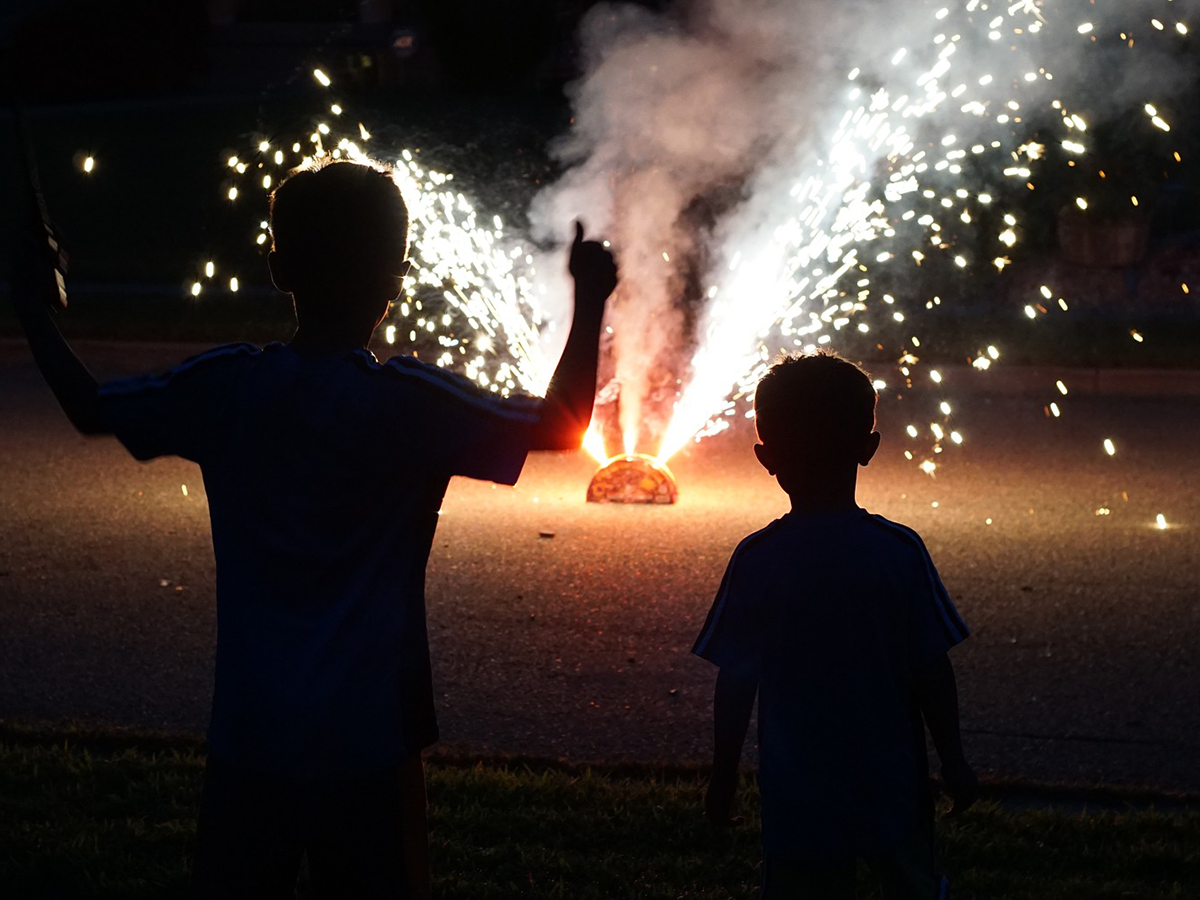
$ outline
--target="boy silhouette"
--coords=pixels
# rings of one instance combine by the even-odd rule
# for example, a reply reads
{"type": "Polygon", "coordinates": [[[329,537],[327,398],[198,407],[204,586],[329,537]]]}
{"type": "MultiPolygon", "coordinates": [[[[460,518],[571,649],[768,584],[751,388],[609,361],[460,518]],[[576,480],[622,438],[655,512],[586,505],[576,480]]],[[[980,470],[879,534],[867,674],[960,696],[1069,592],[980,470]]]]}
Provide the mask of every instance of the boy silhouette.
{"type": "Polygon", "coordinates": [[[444,492],[452,474],[514,484],[529,450],[578,448],[592,413],[601,318],[617,276],[611,255],[577,226],[569,264],[575,283],[575,315],[568,340],[544,400],[499,398],[464,379],[404,355],[380,364],[365,346],[400,290],[407,269],[408,211],[389,173],[373,166],[337,161],[296,172],[272,194],[270,271],[277,288],[292,295],[298,327],[288,344],[218,346],[161,375],[126,378],[99,387],[59,333],[49,311],[60,289],[34,191],[26,189],[27,217],[15,261],[16,303],[34,358],[70,420],[84,434],[113,434],[140,460],[175,454],[199,463],[209,499],[217,574],[218,631],[214,696],[194,876],[199,897],[292,897],[302,856],[307,855],[312,886],[319,897],[429,897],[430,891],[422,750],[437,739],[424,606],[424,573],[444,492]]]}
{"type": "Polygon", "coordinates": [[[863,510],[855,502],[857,467],[870,463],[881,437],[874,431],[876,392],[863,370],[832,353],[782,357],[759,382],[754,402],[758,438],[755,456],[791,498],[791,512],[743,540],[734,551],[717,596],[692,652],[720,666],[714,698],[714,763],[706,800],[706,816],[719,826],[738,823],[732,812],[740,755],[756,694],[758,705],[764,900],[854,898],[856,859],[866,859],[883,884],[884,898],[945,898],[947,886],[934,864],[932,798],[929,794],[924,725],[928,725],[942,764],[942,777],[958,812],[973,803],[979,788],[961,747],[955,679],[946,651],[968,635],[919,536],[910,529],[863,510]]]}

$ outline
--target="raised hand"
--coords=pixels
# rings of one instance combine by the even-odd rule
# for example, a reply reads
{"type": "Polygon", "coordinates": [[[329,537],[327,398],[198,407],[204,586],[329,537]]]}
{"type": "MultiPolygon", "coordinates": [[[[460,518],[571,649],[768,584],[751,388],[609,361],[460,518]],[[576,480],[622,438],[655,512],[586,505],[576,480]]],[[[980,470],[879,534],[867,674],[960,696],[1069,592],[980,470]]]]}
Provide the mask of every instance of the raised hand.
{"type": "Polygon", "coordinates": [[[612,253],[597,241],[584,241],[584,225],[578,219],[575,223],[575,236],[570,253],[569,270],[575,281],[577,314],[585,312],[602,312],[604,303],[617,284],[617,268],[612,253]]]}

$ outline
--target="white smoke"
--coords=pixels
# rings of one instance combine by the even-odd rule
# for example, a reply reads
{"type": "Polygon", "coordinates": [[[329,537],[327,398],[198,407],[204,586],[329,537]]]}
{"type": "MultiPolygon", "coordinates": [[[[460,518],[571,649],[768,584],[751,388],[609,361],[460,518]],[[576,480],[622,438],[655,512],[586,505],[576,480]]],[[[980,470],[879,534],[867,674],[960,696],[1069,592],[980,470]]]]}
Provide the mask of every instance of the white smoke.
{"type": "MultiPolygon", "coordinates": [[[[566,173],[536,198],[531,213],[536,239],[560,239],[561,223],[577,218],[613,241],[622,279],[611,305],[613,375],[620,388],[620,429],[631,449],[657,450],[671,402],[679,400],[684,441],[718,411],[738,381],[763,361],[767,337],[781,322],[808,316],[817,330],[840,316],[829,297],[855,295],[844,281],[866,270],[858,251],[887,230],[883,208],[866,190],[885,168],[949,121],[958,147],[995,131],[1001,97],[1026,73],[1036,73],[1020,96],[1047,109],[1050,96],[1070,95],[1098,64],[1122,73],[1111,98],[1114,111],[1137,102],[1151,85],[1161,92],[1173,73],[1160,56],[1146,56],[1149,68],[1097,54],[1074,27],[1086,17],[1099,32],[1163,17],[1184,3],[1165,0],[1023,0],[989,5],[981,0],[693,0],[662,16],[634,6],[603,3],[590,10],[580,27],[585,74],[570,90],[576,124],[554,149],[566,173]],[[1070,21],[1051,58],[1035,59],[1042,45],[1012,40],[1007,19],[1002,40],[989,39],[984,22],[993,17],[1070,21]],[[888,102],[909,91],[894,108],[870,109],[866,118],[890,119],[875,138],[876,121],[846,121],[847,71],[861,69],[864,92],[894,86],[888,102]],[[957,35],[938,30],[970,15],[978,34],[970,50],[953,57],[957,35]],[[955,97],[951,61],[974,79],[961,100],[978,99],[981,113],[967,115],[955,97]],[[987,94],[976,75],[992,69],[997,78],[987,94]]],[[[888,201],[906,196],[893,185],[888,201]]]]}

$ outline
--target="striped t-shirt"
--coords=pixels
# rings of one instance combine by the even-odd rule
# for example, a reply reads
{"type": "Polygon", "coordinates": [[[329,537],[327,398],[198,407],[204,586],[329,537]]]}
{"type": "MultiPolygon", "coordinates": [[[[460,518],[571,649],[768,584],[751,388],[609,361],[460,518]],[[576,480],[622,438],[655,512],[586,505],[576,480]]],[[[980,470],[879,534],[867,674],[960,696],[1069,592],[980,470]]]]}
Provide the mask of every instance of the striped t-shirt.
{"type": "Polygon", "coordinates": [[[513,484],[521,471],[538,411],[536,400],[503,400],[452,374],[405,356],[381,364],[365,349],[331,357],[305,357],[283,344],[238,344],[212,349],[163,374],[112,381],[100,389],[105,417],[114,433],[138,460],[173,454],[200,463],[208,498],[217,571],[218,636],[210,747],[229,761],[270,772],[303,776],[352,774],[383,768],[437,740],[424,605],[424,573],[444,492],[453,474],[513,484]]]}
{"type": "Polygon", "coordinates": [[[797,860],[869,855],[903,842],[926,814],[927,765],[923,724],[914,691],[914,676],[968,635],[921,539],[913,530],[858,508],[833,514],[786,515],[743,540],[734,551],[715,601],[693,652],[758,684],[758,721],[764,852],[797,860]]]}

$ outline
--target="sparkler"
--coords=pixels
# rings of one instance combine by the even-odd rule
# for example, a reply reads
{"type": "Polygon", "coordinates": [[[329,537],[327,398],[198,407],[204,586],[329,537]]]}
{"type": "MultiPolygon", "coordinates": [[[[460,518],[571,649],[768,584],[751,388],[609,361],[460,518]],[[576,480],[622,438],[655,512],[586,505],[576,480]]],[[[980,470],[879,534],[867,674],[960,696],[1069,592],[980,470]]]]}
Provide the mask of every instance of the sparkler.
{"type": "MultiPolygon", "coordinates": [[[[1179,41],[1189,33],[1182,5],[1171,0],[961,2],[925,8],[926,37],[847,72],[824,138],[794,157],[786,204],[760,191],[751,173],[744,188],[752,200],[726,215],[700,274],[700,310],[683,342],[691,355],[666,372],[670,395],[659,424],[647,388],[664,361],[618,356],[614,364],[621,383],[617,428],[621,454],[604,445],[604,411],[584,442],[603,467],[636,465],[649,478],[686,444],[722,430],[746,411],[748,399],[777,349],[839,348],[847,335],[903,335],[905,348],[896,357],[901,390],[920,384],[934,390],[934,412],[923,426],[907,426],[914,445],[904,454],[932,477],[938,453],[967,439],[953,423],[952,387],[939,369],[922,371],[919,316],[956,299],[907,287],[929,271],[1000,272],[1011,266],[1021,238],[1021,199],[1039,188],[1037,172],[1052,158],[1089,172],[1095,131],[1084,108],[1073,99],[1088,71],[1055,71],[1056,49],[1071,46],[1108,66],[1115,47],[1126,53],[1156,41],[1179,41]],[[1128,24],[1097,26],[1120,14],[1128,24]]],[[[395,174],[412,213],[414,268],[387,329],[388,340],[436,340],[438,365],[453,368],[495,392],[543,392],[549,378],[557,325],[541,303],[547,287],[537,278],[532,250],[507,235],[498,216],[487,225],[446,173],[422,167],[409,149],[395,154],[395,174]]],[[[250,153],[227,160],[234,180],[226,189],[231,203],[239,198],[237,183],[268,191],[292,166],[327,157],[357,159],[389,155],[369,148],[372,134],[334,101],[329,122],[321,121],[300,141],[261,140],[250,153]]],[[[617,244],[620,262],[637,257],[661,268],[656,285],[625,283],[621,292],[665,291],[694,260],[659,242],[638,244],[617,244]]],[[[1061,285],[1041,285],[1023,309],[1031,322],[1069,306],[1061,285]]],[[[1173,130],[1162,96],[1137,102],[1144,127],[1164,136],[1173,130]]],[[[635,215],[638,192],[628,179],[614,178],[615,218],[635,215]]],[[[638,302],[616,304],[610,324],[617,332],[656,326],[636,321],[638,302]]],[[[974,370],[987,371],[1003,355],[995,343],[983,342],[967,356],[974,370]]],[[[1058,419],[1068,388],[1061,380],[1046,413],[1058,419]]],[[[1076,195],[1079,216],[1092,214],[1098,194],[1076,195]]],[[[312,76],[328,92],[337,88],[323,71],[312,76]]],[[[254,240],[266,244],[265,222],[254,240]]]]}

